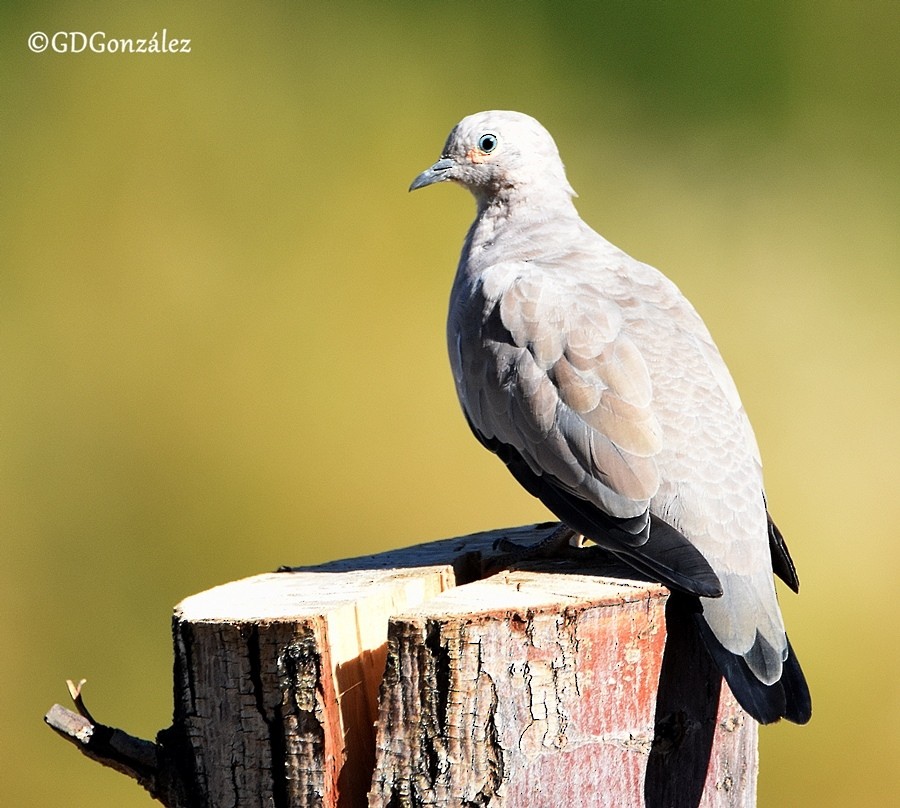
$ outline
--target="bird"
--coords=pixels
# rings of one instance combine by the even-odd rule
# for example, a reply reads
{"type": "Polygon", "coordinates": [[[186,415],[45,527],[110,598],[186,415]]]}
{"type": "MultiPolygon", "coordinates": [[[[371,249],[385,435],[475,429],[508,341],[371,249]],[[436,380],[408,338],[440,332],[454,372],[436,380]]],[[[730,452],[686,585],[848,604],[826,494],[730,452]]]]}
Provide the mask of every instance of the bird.
{"type": "Polygon", "coordinates": [[[476,217],[466,235],[451,291],[447,323],[447,342],[456,391],[469,427],[481,444],[501,459],[517,481],[561,520],[555,545],[577,536],[588,539],[638,572],[695,600],[697,631],[742,708],[762,725],[785,719],[802,725],[812,717],[809,687],[788,638],[777,599],[774,573],[796,592],[800,583],[784,538],[768,513],[757,441],[734,382],[699,313],[669,278],[608,242],[581,219],[555,140],[536,119],[521,112],[493,110],[466,116],[451,130],[438,160],[412,181],[409,191],[448,181],[469,189],[476,201],[476,217]]]}

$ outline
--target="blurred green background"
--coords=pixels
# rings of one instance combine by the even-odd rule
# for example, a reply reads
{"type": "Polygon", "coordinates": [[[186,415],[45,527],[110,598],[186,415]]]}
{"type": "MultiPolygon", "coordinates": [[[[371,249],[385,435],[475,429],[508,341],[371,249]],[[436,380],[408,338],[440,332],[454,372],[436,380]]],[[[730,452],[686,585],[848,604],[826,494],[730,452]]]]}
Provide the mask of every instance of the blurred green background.
{"type": "Polygon", "coordinates": [[[572,3],[111,3],[3,3],[0,96],[0,563],[2,806],[147,806],[154,803],[131,781],[84,759],[41,724],[53,701],[66,701],[64,678],[89,678],[86,701],[98,718],[149,738],[171,718],[170,610],[185,595],[282,564],[304,564],[547,517],[468,433],[455,401],[444,349],[445,300],[473,203],[462,190],[443,187],[409,197],[408,182],[435,159],[451,126],[465,114],[493,107],[527,110],[555,133],[584,217],[613,242],[670,274],[703,313],[733,371],[762,444],[771,508],[787,537],[804,581],[800,598],[782,590],[785,616],[814,692],[815,714],[809,727],[775,726],[761,732],[760,806],[883,805],[897,798],[900,730],[896,609],[890,599],[898,569],[900,360],[900,5],[894,2],[572,3]],[[146,37],[166,27],[170,36],[192,38],[192,54],[164,55],[31,54],[26,40],[33,31],[105,31],[112,37],[146,37]]]}

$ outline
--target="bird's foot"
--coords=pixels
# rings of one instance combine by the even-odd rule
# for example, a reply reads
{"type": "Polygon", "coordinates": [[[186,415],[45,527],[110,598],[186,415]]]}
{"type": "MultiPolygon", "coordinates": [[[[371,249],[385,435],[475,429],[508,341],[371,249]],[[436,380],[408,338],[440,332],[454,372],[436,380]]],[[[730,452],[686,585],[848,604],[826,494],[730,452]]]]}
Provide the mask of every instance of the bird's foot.
{"type": "Polygon", "coordinates": [[[533,545],[521,545],[504,538],[499,539],[492,545],[497,554],[488,557],[485,561],[486,573],[491,574],[522,562],[537,560],[572,558],[581,548],[584,537],[564,524],[561,524],[544,539],[533,545]]]}

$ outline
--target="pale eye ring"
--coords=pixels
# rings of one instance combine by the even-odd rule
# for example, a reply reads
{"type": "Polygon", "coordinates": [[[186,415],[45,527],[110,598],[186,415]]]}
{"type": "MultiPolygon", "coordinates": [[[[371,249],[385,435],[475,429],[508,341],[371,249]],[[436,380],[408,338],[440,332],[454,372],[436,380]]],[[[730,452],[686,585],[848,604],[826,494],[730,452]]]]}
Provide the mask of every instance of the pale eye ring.
{"type": "Polygon", "coordinates": [[[478,146],[481,151],[485,153],[490,153],[498,146],[498,139],[496,135],[492,133],[485,133],[478,139],[478,146]]]}

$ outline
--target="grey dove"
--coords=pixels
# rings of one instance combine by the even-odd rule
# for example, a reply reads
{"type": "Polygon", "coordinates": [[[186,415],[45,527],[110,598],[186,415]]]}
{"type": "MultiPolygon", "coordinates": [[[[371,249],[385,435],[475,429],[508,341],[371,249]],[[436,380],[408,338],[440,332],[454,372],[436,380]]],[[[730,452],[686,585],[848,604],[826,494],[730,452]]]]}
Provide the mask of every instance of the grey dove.
{"type": "Polygon", "coordinates": [[[569,535],[585,536],[650,578],[699,599],[697,625],[706,646],[740,704],[760,723],[786,718],[804,724],[812,714],[807,684],[787,637],[776,596],[773,571],[797,592],[799,582],[783,537],[767,513],[760,456],[754,434],[729,371],[701,318],[675,285],[656,269],[631,257],[596,233],[579,216],[554,139],[534,118],[512,111],[488,111],[466,117],[451,131],[439,160],[413,180],[410,190],[450,180],[467,188],[475,197],[478,212],[465,240],[451,292],[447,330],[450,359],[459,401],[477,439],[502,459],[521,485],[557,515],[569,535]]]}

